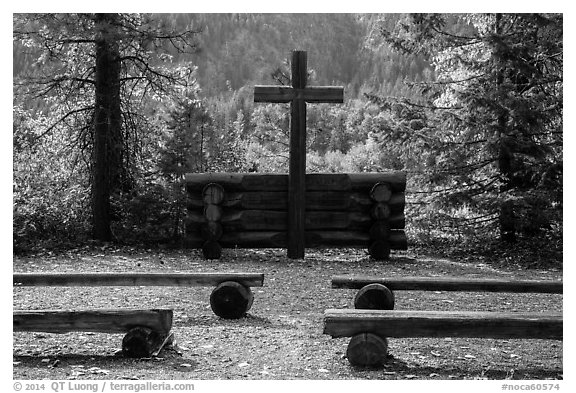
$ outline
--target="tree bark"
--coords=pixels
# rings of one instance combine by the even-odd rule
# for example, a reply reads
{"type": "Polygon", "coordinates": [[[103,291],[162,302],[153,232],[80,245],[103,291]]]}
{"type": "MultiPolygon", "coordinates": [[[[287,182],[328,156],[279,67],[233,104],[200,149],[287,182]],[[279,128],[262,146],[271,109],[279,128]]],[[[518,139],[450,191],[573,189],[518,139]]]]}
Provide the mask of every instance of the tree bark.
{"type": "MultiPolygon", "coordinates": [[[[506,142],[507,138],[507,128],[508,114],[505,108],[501,106],[497,113],[497,130],[499,137],[498,168],[504,182],[500,192],[505,192],[514,187],[512,183],[513,174],[512,165],[512,154],[506,142]]],[[[515,219],[513,203],[509,201],[504,201],[500,207],[499,215],[500,235],[501,240],[508,243],[514,243],[516,240],[515,219]]],[[[499,56],[495,56],[495,61],[498,68],[496,76],[496,87],[502,100],[504,94],[503,83],[504,85],[505,66],[499,56]]],[[[495,19],[495,33],[499,38],[502,34],[502,14],[496,14],[495,19]]]]}
{"type": "Polygon", "coordinates": [[[93,239],[104,241],[112,241],[111,222],[111,211],[110,198],[112,193],[121,183],[121,175],[123,146],[121,126],[120,87],[120,57],[114,23],[119,17],[115,14],[96,14],[97,35],[95,39],[96,64],[95,75],[95,98],[94,135],[92,163],[92,201],[93,239]]]}

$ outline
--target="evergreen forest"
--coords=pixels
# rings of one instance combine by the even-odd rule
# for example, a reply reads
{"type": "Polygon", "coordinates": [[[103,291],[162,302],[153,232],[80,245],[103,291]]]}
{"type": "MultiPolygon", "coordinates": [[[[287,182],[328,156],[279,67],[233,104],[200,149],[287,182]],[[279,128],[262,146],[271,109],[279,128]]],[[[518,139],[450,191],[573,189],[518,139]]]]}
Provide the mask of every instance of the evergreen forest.
{"type": "Polygon", "coordinates": [[[113,242],[118,244],[180,247],[185,230],[186,202],[183,174],[193,172],[243,172],[284,173],[288,171],[289,104],[253,103],[254,85],[290,85],[290,55],[294,49],[308,51],[308,85],[344,87],[344,104],[308,104],[307,171],[329,173],[407,171],[406,224],[409,247],[459,251],[530,249],[536,252],[562,252],[563,170],[563,20],[562,14],[13,14],[13,252],[24,253],[41,248],[72,248],[88,242],[113,242]]]}

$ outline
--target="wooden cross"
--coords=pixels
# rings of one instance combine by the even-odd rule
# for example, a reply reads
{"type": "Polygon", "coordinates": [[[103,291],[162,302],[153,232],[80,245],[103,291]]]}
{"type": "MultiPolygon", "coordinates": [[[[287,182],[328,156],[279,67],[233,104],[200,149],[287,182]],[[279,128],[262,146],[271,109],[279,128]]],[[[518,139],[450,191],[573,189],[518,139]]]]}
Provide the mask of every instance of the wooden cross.
{"type": "Polygon", "coordinates": [[[290,135],[290,154],[288,200],[289,204],[288,219],[288,257],[292,259],[299,259],[304,257],[305,229],[305,193],[306,157],[306,103],[343,103],[343,87],[324,86],[320,87],[306,87],[307,81],[307,55],[305,51],[293,51],[291,68],[292,74],[292,87],[286,86],[255,86],[254,95],[254,102],[283,103],[291,102],[290,135]]]}

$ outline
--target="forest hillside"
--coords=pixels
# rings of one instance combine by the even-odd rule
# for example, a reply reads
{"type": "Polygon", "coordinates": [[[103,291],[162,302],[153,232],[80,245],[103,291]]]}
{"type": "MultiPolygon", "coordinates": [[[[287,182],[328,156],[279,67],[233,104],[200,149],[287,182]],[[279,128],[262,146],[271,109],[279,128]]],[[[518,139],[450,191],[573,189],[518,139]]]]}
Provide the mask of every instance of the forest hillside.
{"type": "Polygon", "coordinates": [[[287,105],[253,103],[253,85],[290,84],[290,52],[295,49],[308,51],[309,85],[344,86],[344,103],[308,105],[307,167],[309,172],[378,172],[403,169],[408,175],[406,218],[410,246],[441,244],[499,247],[501,241],[527,245],[535,238],[561,252],[562,216],[562,109],[563,47],[562,14],[240,14],[14,14],[14,112],[13,139],[14,158],[14,251],[28,251],[33,245],[52,246],[73,245],[94,237],[98,129],[93,127],[97,118],[99,42],[110,40],[107,49],[117,60],[118,95],[108,95],[117,106],[112,158],[116,169],[104,173],[109,182],[106,216],[110,223],[109,237],[118,243],[179,244],[184,231],[185,195],[182,184],[183,174],[191,172],[287,172],[289,110],[287,105]]]}

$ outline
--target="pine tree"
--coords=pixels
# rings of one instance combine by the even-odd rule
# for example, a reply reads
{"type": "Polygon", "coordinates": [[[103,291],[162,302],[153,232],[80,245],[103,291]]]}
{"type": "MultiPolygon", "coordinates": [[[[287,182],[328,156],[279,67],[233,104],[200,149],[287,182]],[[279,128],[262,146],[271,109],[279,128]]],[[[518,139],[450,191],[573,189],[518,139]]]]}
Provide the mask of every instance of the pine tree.
{"type": "Polygon", "coordinates": [[[94,239],[112,241],[111,223],[112,219],[111,197],[114,193],[130,190],[132,181],[132,169],[138,150],[138,132],[146,121],[144,98],[149,97],[157,99],[167,95],[178,94],[189,82],[191,66],[185,64],[175,67],[165,67],[169,58],[161,48],[168,42],[177,52],[190,52],[194,50],[193,36],[197,33],[191,30],[176,31],[167,26],[162,26],[145,15],[135,14],[14,14],[14,40],[27,49],[30,55],[36,57],[36,68],[32,67],[15,79],[15,96],[23,111],[30,109],[25,103],[29,100],[43,101],[43,116],[48,124],[42,129],[34,130],[28,139],[31,144],[39,144],[47,135],[66,128],[71,136],[70,146],[83,149],[90,158],[93,234],[94,239]]]}
{"type": "Polygon", "coordinates": [[[391,132],[381,134],[382,143],[403,145],[405,158],[418,157],[418,161],[409,166],[420,185],[429,185],[421,194],[434,204],[435,211],[453,214],[459,210],[468,212],[457,220],[473,224],[498,223],[501,239],[514,242],[517,232],[534,233],[550,224],[548,210],[561,207],[562,173],[562,15],[522,14],[473,14],[463,15],[415,14],[402,19],[393,31],[382,30],[383,38],[399,52],[425,55],[434,66],[436,80],[413,85],[421,93],[420,100],[394,99],[372,96],[373,100],[391,114],[391,132]]]}

